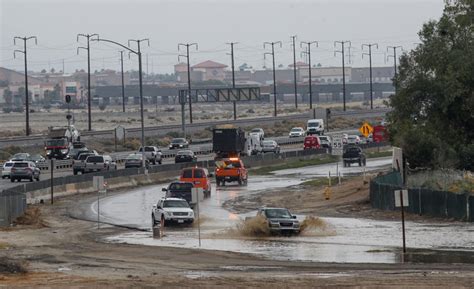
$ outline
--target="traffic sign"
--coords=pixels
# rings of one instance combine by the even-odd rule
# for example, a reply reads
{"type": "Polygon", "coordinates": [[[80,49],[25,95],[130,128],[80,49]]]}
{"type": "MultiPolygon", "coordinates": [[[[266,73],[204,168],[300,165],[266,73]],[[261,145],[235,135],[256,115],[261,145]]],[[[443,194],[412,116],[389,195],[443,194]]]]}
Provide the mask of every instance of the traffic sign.
{"type": "Polygon", "coordinates": [[[363,135],[367,138],[373,131],[373,127],[369,125],[366,121],[359,129],[359,130],[362,134],[363,135]]]}
{"type": "Polygon", "coordinates": [[[102,176],[93,176],[93,185],[94,189],[99,190],[97,191],[102,191],[104,188],[104,177],[102,176]]]}
{"type": "Polygon", "coordinates": [[[343,153],[343,135],[339,134],[340,135],[333,135],[332,138],[332,147],[331,154],[334,155],[342,155],[343,153]]]}
{"type": "Polygon", "coordinates": [[[409,190],[394,190],[395,206],[396,207],[401,207],[403,202],[403,206],[403,207],[407,207],[409,206],[408,191],[409,190]],[[402,200],[403,197],[403,201],[402,200]]]}

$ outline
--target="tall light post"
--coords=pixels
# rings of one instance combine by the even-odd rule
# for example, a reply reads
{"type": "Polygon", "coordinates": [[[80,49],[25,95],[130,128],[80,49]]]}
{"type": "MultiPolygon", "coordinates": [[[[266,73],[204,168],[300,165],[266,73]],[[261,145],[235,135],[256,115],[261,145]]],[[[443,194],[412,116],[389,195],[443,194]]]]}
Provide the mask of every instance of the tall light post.
{"type": "Polygon", "coordinates": [[[339,53],[341,53],[342,57],[342,67],[343,85],[343,111],[346,111],[346,95],[345,76],[345,59],[344,61],[345,53],[345,45],[346,43],[349,44],[349,48],[351,46],[351,42],[349,41],[336,41],[334,42],[334,46],[335,48],[337,43],[341,44],[341,50],[339,51],[335,51],[334,54],[339,53]]]}
{"type": "MultiPolygon", "coordinates": [[[[230,52],[231,60],[232,78],[232,88],[236,89],[235,88],[235,75],[234,56],[234,45],[239,43],[237,42],[229,42],[231,43],[226,43],[229,44],[231,47],[231,54],[230,52]]],[[[234,120],[238,119],[237,118],[237,111],[236,106],[236,102],[234,99],[233,104],[233,108],[234,120]]]]}
{"type": "Polygon", "coordinates": [[[88,66],[88,100],[87,98],[88,106],[88,130],[90,131],[92,130],[92,126],[91,121],[92,123],[91,116],[91,85],[90,58],[90,41],[92,40],[96,40],[100,37],[99,36],[98,34],[78,34],[77,37],[77,41],[79,41],[79,37],[82,37],[86,38],[87,42],[87,47],[78,47],[77,50],[77,54],[79,54],[79,50],[82,49],[87,50],[88,66]]]}
{"type": "Polygon", "coordinates": [[[388,49],[393,49],[393,55],[390,55],[386,57],[388,58],[393,57],[394,61],[394,81],[393,81],[395,89],[395,93],[396,95],[398,86],[397,79],[397,52],[396,54],[397,49],[399,49],[403,51],[403,47],[401,46],[388,46],[387,49],[388,52],[390,50],[388,49]]]}
{"type": "Polygon", "coordinates": [[[142,158],[142,165],[146,172],[145,159],[146,161],[145,154],[145,146],[144,125],[144,120],[143,97],[143,92],[142,69],[142,59],[141,46],[141,42],[147,42],[149,47],[149,39],[129,40],[128,45],[129,47],[131,42],[137,42],[137,50],[134,50],[124,45],[114,41],[106,39],[100,38],[95,39],[90,40],[101,42],[106,42],[114,44],[119,46],[123,48],[129,52],[138,56],[139,64],[139,85],[140,105],[141,127],[141,136],[142,158]]]}
{"type": "Polygon", "coordinates": [[[363,52],[362,54],[362,58],[365,56],[363,55],[368,55],[369,57],[369,68],[370,86],[370,108],[373,109],[373,89],[372,70],[372,46],[375,46],[378,50],[378,44],[376,43],[372,44],[362,44],[361,48],[363,51],[364,47],[368,47],[368,53],[363,52]]]}
{"type": "Polygon", "coordinates": [[[181,56],[182,57],[186,57],[187,59],[187,66],[188,86],[188,97],[189,105],[190,121],[191,125],[193,123],[192,112],[192,105],[191,86],[191,82],[190,67],[189,48],[193,46],[195,46],[196,50],[198,50],[198,44],[196,43],[188,43],[184,44],[180,43],[179,45],[178,43],[178,51],[181,46],[187,47],[186,48],[186,55],[178,55],[178,63],[181,56]]]}
{"type": "Polygon", "coordinates": [[[295,35],[290,37],[292,38],[293,53],[293,64],[294,82],[294,92],[295,102],[295,106],[296,110],[298,108],[297,93],[297,75],[296,56],[296,43],[295,43],[297,36],[295,35]]]}
{"type": "Polygon", "coordinates": [[[264,50],[266,47],[266,45],[270,45],[271,47],[271,54],[270,52],[266,52],[264,53],[264,57],[265,59],[266,55],[270,55],[272,56],[273,74],[273,84],[274,104],[274,117],[278,116],[277,115],[277,108],[276,81],[275,62],[275,57],[274,46],[275,44],[279,44],[280,47],[282,47],[282,43],[281,41],[277,41],[275,42],[264,42],[264,50]]]}
{"type": "Polygon", "coordinates": [[[27,47],[26,45],[28,40],[33,39],[35,39],[35,44],[37,44],[37,37],[35,36],[31,36],[29,37],[14,37],[14,45],[16,45],[16,39],[21,39],[24,43],[24,50],[14,50],[14,58],[16,58],[16,52],[23,53],[24,55],[25,76],[25,96],[26,116],[26,136],[29,136],[30,132],[29,121],[29,99],[28,82],[27,61],[27,47]]]}
{"type": "MultiPolygon", "coordinates": [[[[310,109],[313,109],[313,105],[312,88],[312,75],[311,56],[311,46],[312,44],[316,44],[316,47],[318,47],[318,43],[317,41],[313,41],[311,42],[301,42],[300,44],[301,48],[303,44],[307,46],[307,50],[302,52],[303,54],[307,54],[308,55],[309,65],[309,87],[310,105],[310,109]]],[[[319,103],[319,98],[318,101],[319,103]]]]}
{"type": "Polygon", "coordinates": [[[120,51],[120,55],[121,59],[120,58],[121,66],[121,83],[122,89],[121,87],[122,95],[122,107],[124,113],[125,111],[125,91],[124,78],[124,74],[123,57],[123,52],[125,51],[120,51]]]}

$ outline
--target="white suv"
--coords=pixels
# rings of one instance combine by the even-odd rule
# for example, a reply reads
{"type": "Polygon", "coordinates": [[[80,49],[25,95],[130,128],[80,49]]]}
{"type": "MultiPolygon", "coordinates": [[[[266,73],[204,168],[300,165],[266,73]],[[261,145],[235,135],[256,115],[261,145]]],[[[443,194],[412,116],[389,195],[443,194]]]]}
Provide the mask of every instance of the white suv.
{"type": "Polygon", "coordinates": [[[192,224],[194,221],[194,213],[185,199],[177,198],[161,198],[157,204],[153,206],[152,213],[152,225],[154,226],[162,222],[165,226],[171,223],[186,224],[192,224]]]}

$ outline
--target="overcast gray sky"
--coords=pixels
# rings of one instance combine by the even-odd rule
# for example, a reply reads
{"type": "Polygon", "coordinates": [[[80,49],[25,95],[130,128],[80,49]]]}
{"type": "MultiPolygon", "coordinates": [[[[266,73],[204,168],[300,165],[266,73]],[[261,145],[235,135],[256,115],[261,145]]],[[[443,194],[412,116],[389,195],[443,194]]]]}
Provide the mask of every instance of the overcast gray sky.
{"type": "MultiPolygon", "coordinates": [[[[287,66],[293,60],[290,36],[296,34],[299,41],[319,41],[319,47],[312,50],[312,62],[328,66],[339,66],[341,62],[340,55],[334,57],[334,40],[350,40],[352,45],[350,66],[367,66],[367,58],[361,59],[361,43],[379,43],[379,50],[374,51],[373,62],[375,66],[390,65],[384,62],[384,54],[388,45],[401,45],[406,49],[412,48],[418,40],[417,33],[425,21],[440,18],[444,5],[444,0],[312,0],[279,1],[261,0],[202,0],[198,1],[184,0],[151,1],[139,0],[120,1],[104,0],[0,0],[1,21],[0,66],[18,70],[23,70],[23,55],[17,55],[17,59],[13,59],[13,50],[23,48],[13,45],[13,36],[38,36],[38,45],[34,45],[34,41],[28,42],[29,69],[37,70],[54,68],[61,71],[64,59],[66,73],[86,67],[86,52],[81,50],[78,56],[75,49],[82,43],[76,43],[76,34],[81,33],[98,33],[102,37],[126,44],[128,39],[150,38],[150,47],[143,47],[143,53],[148,55],[148,72],[171,72],[178,59],[177,43],[197,42],[200,50],[191,52],[191,65],[209,59],[230,65],[229,47],[226,42],[240,42],[235,47],[236,66],[246,62],[255,68],[264,66],[263,41],[282,41],[282,48],[276,48],[276,63],[287,66]]],[[[101,43],[91,43],[92,69],[119,69],[119,48],[101,43]]],[[[125,69],[137,69],[137,60],[133,55],[130,60],[126,55],[125,69]]],[[[301,48],[297,43],[297,57],[299,61],[301,48]]],[[[272,64],[267,58],[267,67],[272,64]]]]}

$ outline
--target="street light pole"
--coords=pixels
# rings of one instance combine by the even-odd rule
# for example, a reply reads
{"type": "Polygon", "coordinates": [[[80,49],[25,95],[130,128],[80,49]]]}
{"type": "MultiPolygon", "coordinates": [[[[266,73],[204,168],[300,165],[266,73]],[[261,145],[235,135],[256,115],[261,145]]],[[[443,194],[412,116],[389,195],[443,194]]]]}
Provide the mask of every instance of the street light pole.
{"type": "Polygon", "coordinates": [[[196,43],[188,43],[184,44],[180,43],[179,45],[178,43],[178,52],[181,45],[182,46],[186,47],[186,55],[178,55],[178,63],[180,57],[186,57],[187,59],[187,66],[188,86],[188,95],[189,107],[190,117],[190,121],[191,125],[193,123],[192,112],[192,105],[191,86],[190,66],[189,49],[190,46],[195,46],[197,51],[198,49],[198,44],[196,43]]]}
{"type": "Polygon", "coordinates": [[[296,35],[292,36],[291,35],[292,40],[293,50],[293,66],[294,78],[294,82],[295,106],[296,110],[298,108],[297,91],[297,76],[296,57],[296,50],[295,46],[296,46],[295,42],[297,37],[296,35]]]}
{"type": "Polygon", "coordinates": [[[278,42],[264,42],[264,49],[265,49],[267,44],[270,45],[271,45],[271,53],[267,52],[264,53],[264,59],[266,55],[272,55],[273,75],[273,85],[274,105],[274,117],[278,116],[277,115],[277,108],[276,81],[275,62],[275,58],[274,45],[277,44],[279,44],[281,48],[282,46],[282,42],[280,41],[276,41],[278,42]]]}
{"type": "Polygon", "coordinates": [[[123,58],[123,52],[125,51],[120,51],[121,59],[121,76],[122,94],[122,104],[123,112],[125,112],[125,97],[124,80],[124,75],[123,58]]]}
{"type": "Polygon", "coordinates": [[[130,53],[137,54],[139,61],[139,83],[140,105],[141,127],[141,133],[142,161],[142,165],[146,172],[145,144],[144,127],[144,119],[143,98],[143,92],[142,69],[142,63],[141,42],[145,41],[149,44],[149,39],[128,40],[128,44],[130,47],[130,42],[137,42],[137,50],[134,50],[124,45],[114,41],[106,39],[100,38],[99,37],[96,39],[91,39],[92,41],[105,42],[111,43],[119,46],[125,49],[130,53]]]}
{"type": "Polygon", "coordinates": [[[403,52],[403,47],[401,46],[388,46],[387,48],[387,52],[389,49],[393,49],[393,55],[390,55],[386,57],[388,58],[393,57],[394,61],[394,81],[393,81],[395,89],[395,95],[397,92],[398,87],[397,78],[397,56],[396,51],[397,49],[401,49],[403,52]]]}
{"type": "Polygon", "coordinates": [[[88,131],[92,131],[92,126],[91,121],[92,123],[91,116],[91,83],[90,62],[90,41],[96,39],[92,37],[97,37],[97,39],[99,38],[99,34],[78,34],[77,37],[77,41],[79,41],[79,37],[85,37],[87,40],[87,47],[78,47],[77,50],[77,54],[79,54],[79,49],[83,49],[87,50],[87,54],[88,62],[87,60],[88,66],[88,100],[87,98],[88,106],[88,131]]]}
{"type": "Polygon", "coordinates": [[[309,64],[309,86],[310,104],[310,109],[313,109],[312,87],[312,76],[311,57],[311,45],[315,43],[318,48],[318,43],[317,41],[313,41],[311,42],[301,42],[300,45],[301,47],[303,44],[307,45],[307,51],[304,51],[301,53],[305,54],[305,52],[308,56],[309,64]]]}
{"type": "Polygon", "coordinates": [[[372,70],[372,49],[371,51],[372,46],[375,46],[378,50],[378,44],[376,43],[372,44],[362,44],[361,48],[363,51],[364,47],[368,47],[368,53],[362,53],[362,57],[363,59],[364,55],[368,55],[369,57],[369,68],[370,86],[370,108],[373,109],[373,89],[372,70]]]}
{"type": "Polygon", "coordinates": [[[24,43],[24,50],[14,50],[14,58],[16,58],[16,52],[23,53],[24,55],[25,78],[25,98],[26,118],[26,136],[29,136],[30,132],[29,119],[29,99],[28,80],[27,59],[27,48],[26,44],[29,39],[35,39],[35,44],[37,44],[37,37],[35,36],[32,36],[28,37],[14,37],[14,45],[16,45],[16,39],[21,39],[24,43]]]}
{"type": "MultiPolygon", "coordinates": [[[[230,52],[231,57],[231,61],[232,77],[232,88],[236,89],[235,88],[235,76],[234,57],[234,45],[238,43],[236,42],[231,42],[226,44],[230,44],[231,48],[231,54],[230,52]]],[[[234,120],[238,119],[237,118],[237,111],[236,106],[236,102],[234,99],[233,104],[233,108],[234,120]]]]}
{"type": "Polygon", "coordinates": [[[335,41],[334,43],[334,47],[335,47],[337,43],[341,44],[341,51],[335,51],[334,54],[339,53],[341,53],[342,57],[342,67],[343,85],[343,111],[346,111],[346,95],[345,76],[345,59],[344,61],[345,53],[345,44],[348,43],[350,48],[351,46],[351,42],[349,41],[335,41]]]}

